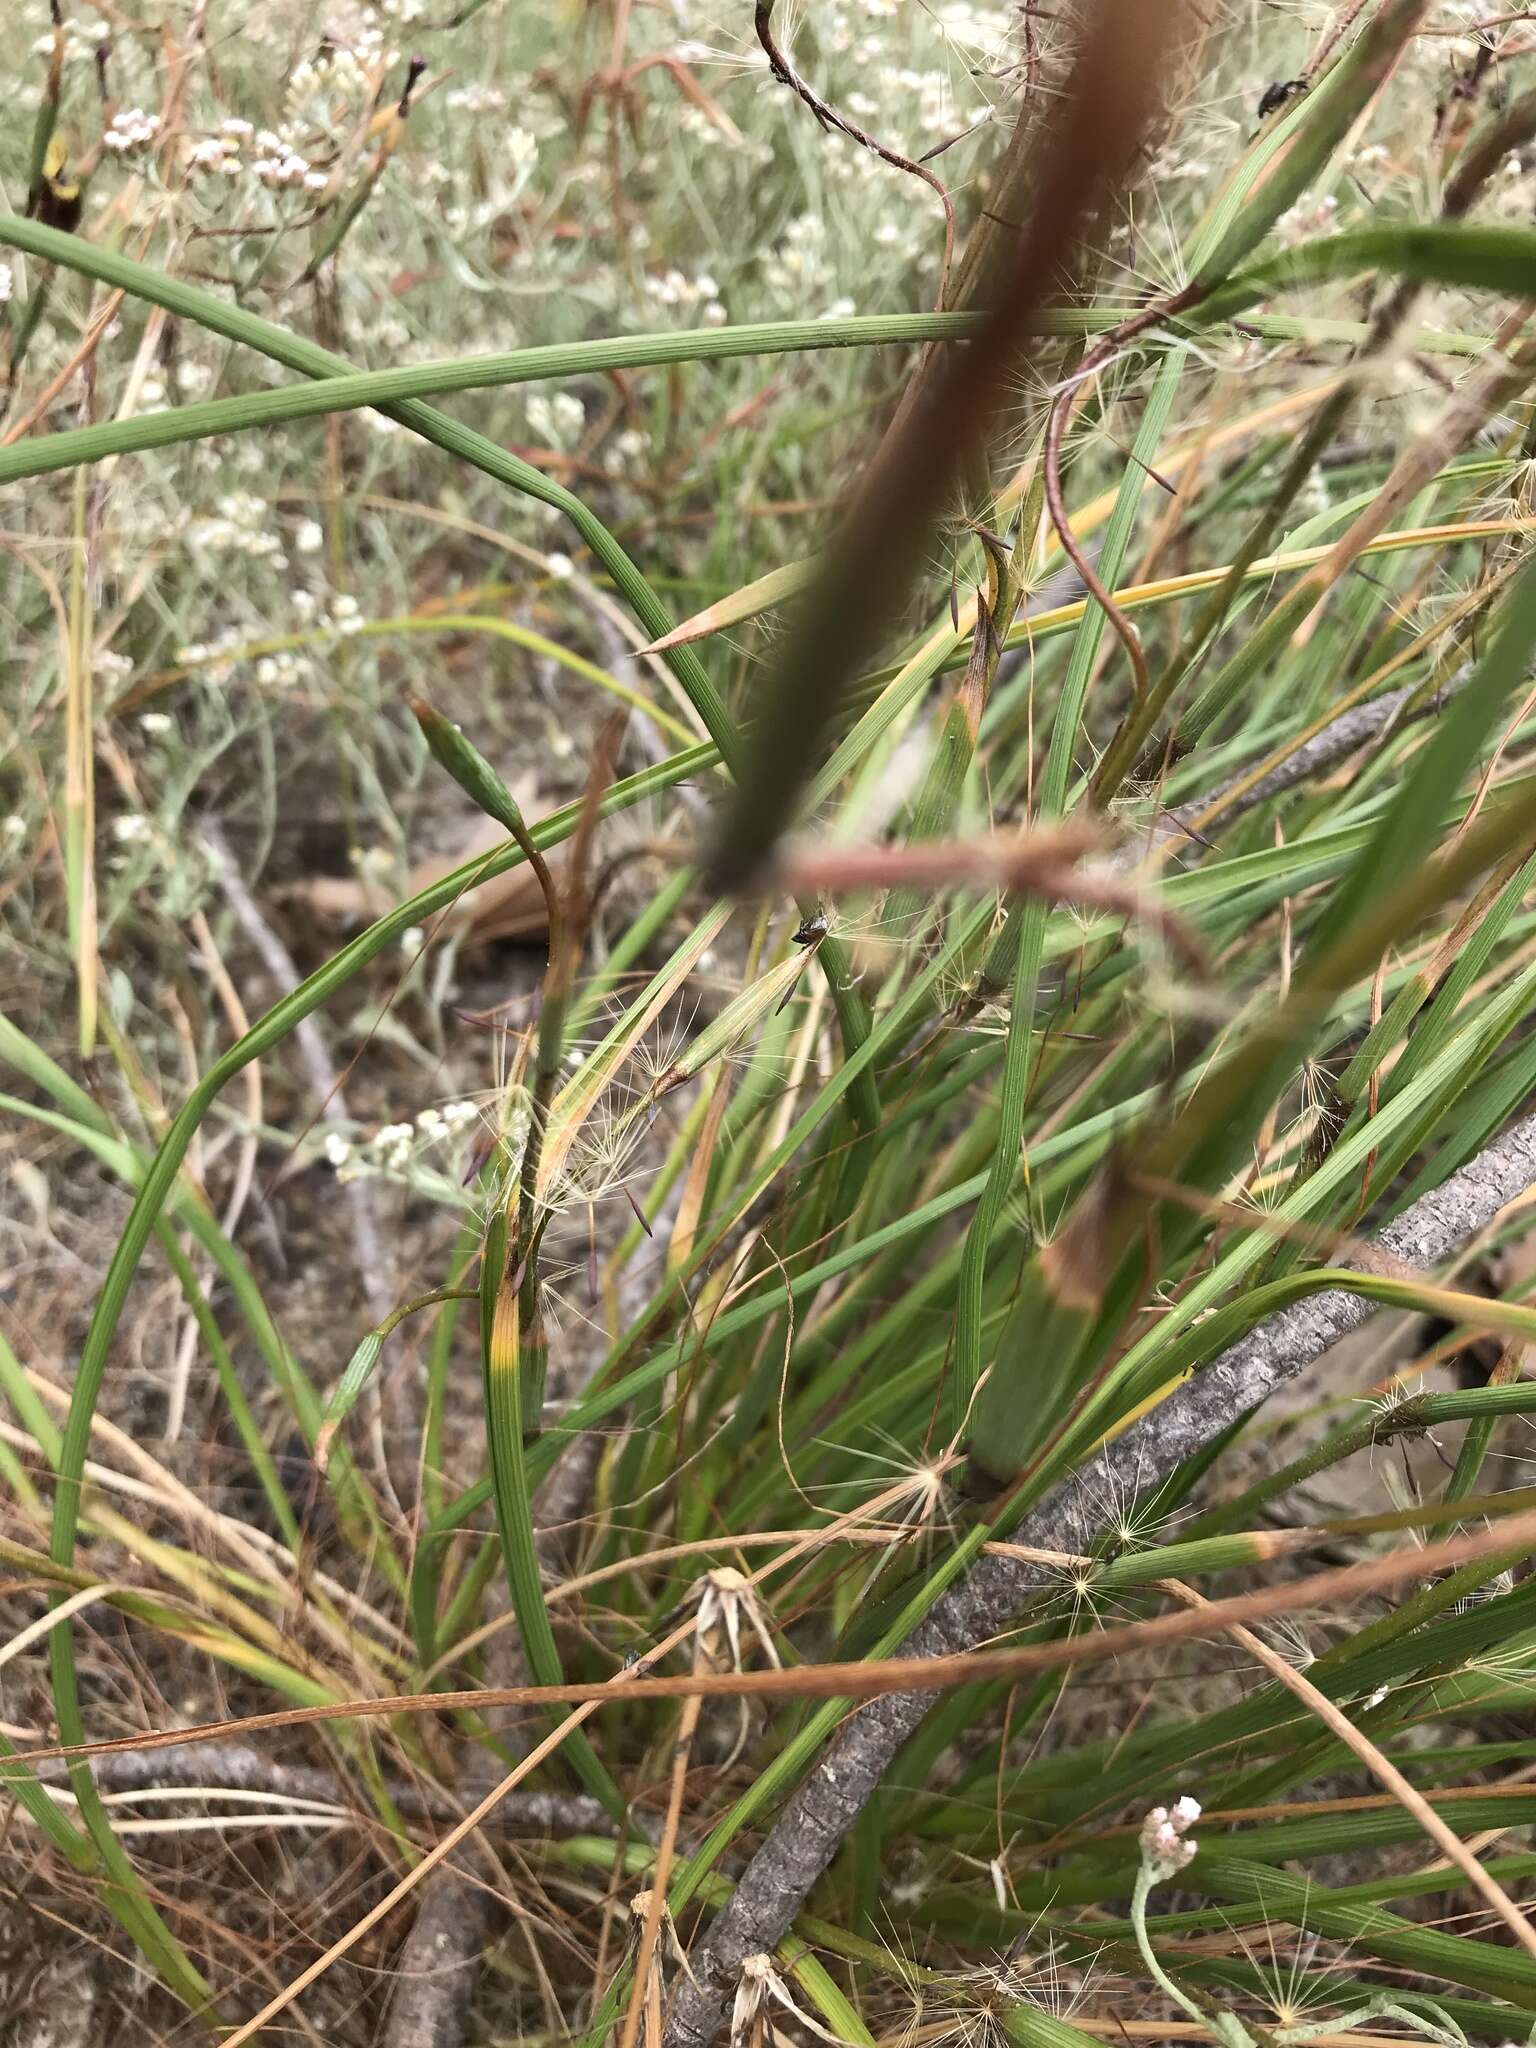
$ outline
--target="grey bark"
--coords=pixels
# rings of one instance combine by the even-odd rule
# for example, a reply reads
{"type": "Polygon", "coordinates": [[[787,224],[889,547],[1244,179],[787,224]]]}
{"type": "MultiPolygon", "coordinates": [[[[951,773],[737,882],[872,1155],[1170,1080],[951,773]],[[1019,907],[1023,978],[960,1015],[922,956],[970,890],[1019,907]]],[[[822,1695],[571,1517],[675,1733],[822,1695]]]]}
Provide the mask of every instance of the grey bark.
{"type": "MultiPolygon", "coordinates": [[[[1339,764],[1367,743],[1387,732],[1419,688],[1418,684],[1383,693],[1343,713],[1235,800],[1224,816],[1229,821],[1339,764]]],[[[1420,698],[1405,722],[1413,721],[1437,711],[1464,687],[1473,670],[1470,663],[1447,680],[1438,691],[1420,698]]],[[[1188,824],[1244,776],[1240,770],[1212,790],[1167,812],[1167,819],[1180,826],[1188,824]]]]}
{"type": "Polygon", "coordinates": [[[421,1890],[416,1916],[392,1967],[391,2001],[384,2039],[385,2048],[463,2048],[480,1974],[482,1953],[491,1929],[491,1894],[485,1884],[472,1882],[446,1864],[439,1866],[421,1890]]]}
{"type": "MultiPolygon", "coordinates": [[[[101,1791],[121,1793],[176,1787],[258,1792],[317,1801],[363,1811],[355,1793],[341,1777],[323,1768],[279,1762],[248,1746],[193,1740],[175,1749],[111,1753],[92,1759],[92,1773],[101,1791]]],[[[488,1830],[531,1837],[615,1833],[614,1824],[599,1801],[587,1795],[520,1789],[508,1794],[486,1825],[488,1830]]],[[[466,1804],[446,1789],[428,1783],[397,1782],[388,1786],[389,1796],[405,1819],[451,1823],[462,1817],[466,1804]]],[[[62,1781],[67,1775],[67,1764],[60,1760],[40,1764],[37,1774],[46,1781],[62,1781]]]]}
{"type": "MultiPolygon", "coordinates": [[[[690,1958],[693,1980],[680,1983],[664,2048],[702,2048],[716,2035],[745,1957],[774,1948],[904,1745],[939,1697],[929,1692],[886,1695],[854,1710],[790,1800],[690,1958]]],[[[1345,1291],[1329,1291],[1278,1312],[1228,1349],[1033,1508],[1012,1538],[1023,1547],[1086,1552],[1102,1529],[1107,1504],[1159,1484],[1373,1313],[1374,1305],[1345,1291]]],[[[1506,1205],[1536,1181],[1535,1114],[1514,1125],[1441,1185],[1413,1204],[1374,1241],[1385,1258],[1421,1269],[1433,1267],[1482,1231],[1506,1205]]],[[[1011,1557],[985,1556],[943,1596],[895,1654],[921,1659],[971,1651],[1014,1625],[1032,1597],[1051,1584],[1045,1568],[1011,1557]]]]}
{"type": "MultiPolygon", "coordinates": [[[[202,827],[202,840],[236,921],[253,946],[282,997],[288,995],[303,979],[284,943],[263,914],[242,877],[235,857],[218,823],[208,820],[202,827]]],[[[357,1263],[370,1313],[375,1321],[383,1320],[396,1303],[391,1281],[392,1263],[386,1256],[372,1185],[364,1179],[342,1184],[342,1195],[352,1211],[357,1263]]],[[[342,1086],[313,1015],[303,1017],[293,1030],[294,1042],[318,1108],[344,1119],[348,1113],[342,1086]]]]}

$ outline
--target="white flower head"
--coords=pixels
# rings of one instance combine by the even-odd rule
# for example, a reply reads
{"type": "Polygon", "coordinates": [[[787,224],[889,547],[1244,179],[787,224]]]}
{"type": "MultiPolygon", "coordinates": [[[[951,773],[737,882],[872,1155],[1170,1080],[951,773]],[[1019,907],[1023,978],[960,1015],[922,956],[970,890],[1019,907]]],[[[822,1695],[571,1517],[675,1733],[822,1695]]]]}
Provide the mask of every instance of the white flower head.
{"type": "Polygon", "coordinates": [[[115,154],[125,155],[147,147],[157,138],[161,124],[160,117],[136,106],[120,110],[114,115],[103,137],[104,146],[115,154]]]}
{"type": "Polygon", "coordinates": [[[701,1665],[710,1669],[742,1669],[743,1623],[772,1665],[779,1668],[780,1659],[764,1607],[753,1585],[740,1571],[728,1566],[710,1570],[693,1586],[688,1599],[698,1607],[698,1642],[701,1665]],[[722,1658],[722,1651],[728,1652],[728,1665],[722,1658]]]}
{"type": "Polygon", "coordinates": [[[1171,1811],[1162,1805],[1154,1806],[1145,1817],[1139,1839],[1143,1867],[1155,1882],[1165,1882],[1187,1867],[1197,1854],[1198,1844],[1187,1838],[1188,1830],[1200,1818],[1201,1806],[1194,1798],[1184,1794],[1171,1811]]]}
{"type": "Polygon", "coordinates": [[[770,2006],[778,2005],[802,2027],[824,2042],[840,2044],[842,2040],[796,2002],[770,1955],[763,1953],[744,1958],[733,2005],[730,2027],[730,2048],[762,2048],[776,2033],[770,2018],[770,2006]]]}

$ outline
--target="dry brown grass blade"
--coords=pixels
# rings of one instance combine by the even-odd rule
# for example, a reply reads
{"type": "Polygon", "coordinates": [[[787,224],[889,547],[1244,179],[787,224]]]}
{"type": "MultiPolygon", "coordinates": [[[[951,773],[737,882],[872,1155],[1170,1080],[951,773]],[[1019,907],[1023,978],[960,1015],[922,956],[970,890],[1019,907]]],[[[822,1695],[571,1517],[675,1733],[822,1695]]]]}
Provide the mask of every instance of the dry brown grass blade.
{"type": "Polygon", "coordinates": [[[493,1813],[500,1800],[557,1748],[571,1730],[597,1710],[595,1700],[568,1717],[528,1753],[490,1792],[410,1869],[392,1889],[248,2021],[224,2038],[223,2048],[236,2048],[252,2040],[306,1988],[329,1970],[493,1813]]]}
{"type": "Polygon", "coordinates": [[[763,704],[736,796],[724,822],[714,859],[716,882],[734,888],[750,879],[791,817],[848,677],[870,660],[895,617],[950,493],[972,465],[1030,346],[1031,317],[1063,284],[1086,228],[1128,176],[1160,102],[1169,56],[1179,43],[1189,0],[1093,0],[1064,90],[1037,146],[1011,148],[1009,170],[1023,158],[1028,173],[1002,179],[1004,192],[1029,195],[1030,215],[1016,234],[1009,221],[990,243],[970,302],[983,316],[966,347],[927,359],[920,398],[907,405],[853,499],[822,576],[810,592],[785,645],[776,685],[763,704]]]}
{"type": "Polygon", "coordinates": [[[628,1699],[745,1698],[753,1697],[874,1699],[892,1693],[933,1692],[1114,1659],[1159,1644],[1190,1639],[1280,1613],[1350,1602],[1370,1593],[1483,1558],[1536,1546],[1536,1511],[1475,1533],[1393,1553],[1210,1604],[1198,1612],[1170,1614],[1062,1640],[943,1656],[810,1665],[775,1670],[650,1677],[649,1666],[689,1630],[681,1628],[642,1663],[604,1683],[474,1689],[402,1695],[292,1709],[85,1744],[20,1750],[8,1763],[27,1767],[60,1756],[81,1757],[248,1736],[260,1730],[356,1718],[513,1706],[582,1708],[588,1712],[621,1695],[628,1699]]]}
{"type": "MultiPolygon", "coordinates": [[[[535,875],[524,864],[467,888],[440,922],[443,933],[459,936],[461,944],[485,945],[494,940],[533,940],[545,936],[548,924],[545,901],[535,875]]],[[[321,875],[287,885],[280,894],[283,902],[298,903],[326,922],[365,923],[385,914],[397,899],[390,888],[357,877],[321,875]]],[[[506,835],[493,821],[479,820],[444,853],[425,856],[411,866],[404,884],[405,895],[417,894],[471,860],[487,855],[504,844],[506,835]]],[[[545,857],[557,879],[564,871],[564,848],[545,857]]],[[[537,811],[520,785],[513,791],[526,811],[537,811]]]]}
{"type": "Polygon", "coordinates": [[[634,1982],[624,2022],[620,2048],[635,2048],[642,2012],[653,1990],[659,2000],[659,1975],[654,1968],[658,1939],[667,1911],[667,1891],[680,1823],[693,1742],[703,1707],[701,1698],[685,1701],[675,1743],[667,1809],[645,1902],[643,1925],[634,1968],[634,1982]]]}

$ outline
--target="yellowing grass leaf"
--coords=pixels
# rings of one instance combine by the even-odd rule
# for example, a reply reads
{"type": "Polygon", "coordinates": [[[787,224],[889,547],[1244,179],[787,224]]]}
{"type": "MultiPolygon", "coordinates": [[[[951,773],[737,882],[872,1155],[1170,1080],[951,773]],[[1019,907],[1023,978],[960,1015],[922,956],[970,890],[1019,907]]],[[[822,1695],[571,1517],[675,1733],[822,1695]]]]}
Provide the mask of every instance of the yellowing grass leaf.
{"type": "Polygon", "coordinates": [[[643,654],[653,654],[696,641],[762,614],[791,599],[811,582],[819,566],[818,558],[813,557],[785,564],[707,607],[639,651],[643,654]]]}
{"type": "Polygon", "coordinates": [[[665,1006],[679,990],[731,915],[731,905],[720,905],[711,909],[641,996],[553,1100],[539,1163],[538,1192],[543,1196],[554,1185],[583,1126],[616,1073],[665,1006]]]}

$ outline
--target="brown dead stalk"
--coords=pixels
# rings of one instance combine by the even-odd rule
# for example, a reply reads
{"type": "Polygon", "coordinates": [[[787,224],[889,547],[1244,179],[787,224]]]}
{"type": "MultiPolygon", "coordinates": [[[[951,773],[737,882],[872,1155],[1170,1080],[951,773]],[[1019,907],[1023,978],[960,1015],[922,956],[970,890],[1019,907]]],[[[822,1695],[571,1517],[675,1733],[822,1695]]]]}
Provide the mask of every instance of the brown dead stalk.
{"type": "MultiPolygon", "coordinates": [[[[662,1677],[649,1675],[648,1662],[603,1683],[487,1688],[357,1699],[76,1745],[18,1751],[0,1772],[61,1757],[78,1758],[248,1736],[263,1729],[409,1713],[501,1708],[570,1706],[575,1710],[502,1786],[503,1792],[607,1700],[774,1697],[778,1698],[872,1700],[894,1693],[926,1693],[1097,1663],[1170,1642],[1187,1640],[1281,1613],[1349,1602],[1409,1580],[1422,1579],[1485,1557],[1536,1546],[1536,1511],[1469,1534],[1399,1551],[1186,1611],[1072,1637],[1004,1649],[856,1662],[831,1662],[776,1670],[704,1672],[662,1677]]],[[[437,1861],[493,1808],[500,1790],[432,1853],[437,1861]]]]}

